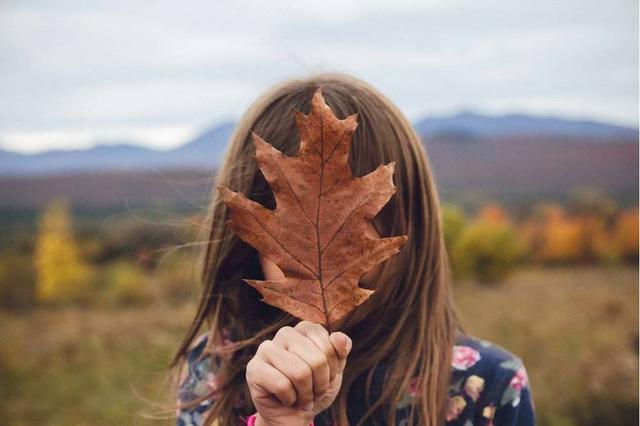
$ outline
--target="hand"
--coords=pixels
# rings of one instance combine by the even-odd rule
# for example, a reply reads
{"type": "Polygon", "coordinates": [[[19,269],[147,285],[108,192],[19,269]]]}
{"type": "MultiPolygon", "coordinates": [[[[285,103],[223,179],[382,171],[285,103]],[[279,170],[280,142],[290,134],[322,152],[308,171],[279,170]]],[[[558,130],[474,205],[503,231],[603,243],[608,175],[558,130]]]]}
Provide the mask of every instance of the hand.
{"type": "Polygon", "coordinates": [[[253,402],[257,410],[256,426],[273,425],[293,425],[308,426],[315,416],[330,406],[340,389],[347,356],[352,346],[351,338],[340,332],[329,333],[323,326],[306,321],[302,321],[294,327],[287,326],[280,329],[272,340],[266,340],[260,344],[255,355],[247,364],[246,377],[253,402]]]}

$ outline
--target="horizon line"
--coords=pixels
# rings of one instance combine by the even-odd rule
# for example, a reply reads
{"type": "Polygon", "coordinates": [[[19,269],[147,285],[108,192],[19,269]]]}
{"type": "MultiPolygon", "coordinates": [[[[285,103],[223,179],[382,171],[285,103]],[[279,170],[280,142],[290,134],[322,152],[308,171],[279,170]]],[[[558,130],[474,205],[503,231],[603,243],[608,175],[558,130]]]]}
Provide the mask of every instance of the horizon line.
{"type": "MultiPolygon", "coordinates": [[[[39,149],[30,149],[22,150],[6,143],[4,134],[11,133],[35,134],[42,133],[37,138],[42,138],[44,134],[68,133],[79,132],[90,133],[90,130],[54,130],[39,132],[28,131],[18,132],[0,132],[0,150],[23,155],[34,155],[54,151],[65,151],[74,152],[91,150],[102,146],[107,147],[125,146],[143,148],[160,152],[173,150],[185,146],[205,133],[230,124],[235,126],[240,118],[222,117],[218,121],[214,121],[210,125],[200,126],[194,125],[182,127],[191,127],[189,135],[165,146],[144,138],[128,136],[116,137],[99,137],[93,136],[85,138],[83,142],[76,145],[57,145],[49,148],[39,149]]],[[[594,124],[613,127],[633,131],[640,132],[640,123],[623,122],[609,118],[589,116],[574,116],[562,114],[527,112],[520,110],[514,110],[510,112],[499,113],[486,111],[473,107],[462,107],[450,113],[444,112],[420,115],[418,119],[410,119],[411,124],[415,127],[427,120],[444,120],[466,115],[471,115],[491,119],[499,118],[520,117],[543,120],[552,119],[577,124],[594,124]]],[[[155,126],[143,126],[150,128],[160,128],[164,126],[160,124],[155,126]]]]}

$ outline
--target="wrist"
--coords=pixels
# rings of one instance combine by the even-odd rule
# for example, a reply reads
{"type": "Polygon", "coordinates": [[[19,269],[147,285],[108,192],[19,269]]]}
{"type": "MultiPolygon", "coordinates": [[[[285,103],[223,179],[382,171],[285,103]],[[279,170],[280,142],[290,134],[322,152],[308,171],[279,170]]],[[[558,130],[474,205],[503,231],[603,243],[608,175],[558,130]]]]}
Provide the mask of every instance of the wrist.
{"type": "MultiPolygon", "coordinates": [[[[264,420],[259,413],[257,413],[250,416],[247,420],[247,426],[275,426],[275,424],[264,420]]],[[[302,419],[298,426],[314,426],[313,420],[307,422],[302,419]]]]}

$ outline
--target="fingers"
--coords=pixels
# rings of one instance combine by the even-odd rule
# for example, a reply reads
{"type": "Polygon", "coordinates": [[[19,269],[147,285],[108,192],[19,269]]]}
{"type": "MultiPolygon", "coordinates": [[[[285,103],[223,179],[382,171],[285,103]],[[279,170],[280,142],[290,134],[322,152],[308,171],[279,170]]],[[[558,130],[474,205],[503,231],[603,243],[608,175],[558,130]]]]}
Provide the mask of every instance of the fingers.
{"type": "Polygon", "coordinates": [[[339,365],[338,370],[340,374],[343,371],[346,364],[346,360],[349,353],[352,347],[352,342],[350,338],[345,334],[341,332],[333,332],[329,337],[332,344],[335,350],[338,355],[338,361],[339,365]]]}
{"type": "Polygon", "coordinates": [[[247,365],[246,376],[247,382],[250,386],[253,385],[259,388],[267,394],[275,395],[282,404],[289,406],[293,405],[296,401],[297,396],[295,388],[287,376],[270,365],[258,358],[254,357],[247,365]]]}
{"type": "Polygon", "coordinates": [[[338,356],[334,348],[329,339],[329,332],[321,325],[307,321],[300,321],[294,328],[304,335],[313,342],[318,349],[323,353],[328,361],[330,374],[329,381],[333,380],[337,372],[338,366],[338,356]]]}
{"type": "MultiPolygon", "coordinates": [[[[312,340],[301,333],[297,329],[289,327],[283,327],[278,332],[273,340],[277,344],[281,346],[286,350],[296,355],[310,367],[312,372],[312,381],[313,391],[315,395],[321,395],[329,389],[330,373],[329,362],[326,355],[320,350],[312,340]]],[[[327,343],[331,346],[327,338],[327,343]]]]}
{"type": "Polygon", "coordinates": [[[279,330],[273,340],[266,340],[261,343],[255,356],[247,366],[247,382],[255,387],[259,391],[272,394],[285,405],[295,405],[301,409],[308,410],[313,408],[315,399],[325,394],[330,388],[338,375],[341,377],[346,364],[346,360],[352,346],[351,338],[340,332],[329,333],[323,326],[303,320],[294,327],[284,327],[279,330]]]}
{"type": "Polygon", "coordinates": [[[313,392],[312,369],[302,359],[295,354],[286,350],[282,347],[270,340],[265,340],[258,348],[257,354],[262,360],[276,369],[286,376],[294,386],[296,394],[296,398],[295,402],[300,408],[309,409],[313,404],[314,396],[313,392]]]}

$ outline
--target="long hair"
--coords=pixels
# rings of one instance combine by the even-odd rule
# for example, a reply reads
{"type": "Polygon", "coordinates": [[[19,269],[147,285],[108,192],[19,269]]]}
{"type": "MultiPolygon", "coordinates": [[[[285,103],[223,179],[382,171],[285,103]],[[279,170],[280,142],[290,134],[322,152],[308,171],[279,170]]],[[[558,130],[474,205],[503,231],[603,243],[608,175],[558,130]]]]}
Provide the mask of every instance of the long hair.
{"type": "MultiPolygon", "coordinates": [[[[253,131],[286,155],[295,155],[300,144],[294,117],[294,110],[309,113],[312,95],[320,87],[327,103],[339,119],[358,112],[358,124],[349,153],[349,162],[353,176],[362,176],[373,171],[378,165],[396,161],[393,180],[398,190],[373,220],[381,237],[407,234],[409,238],[398,254],[382,263],[380,272],[373,280],[374,295],[340,321],[339,328],[352,338],[353,346],[344,373],[341,391],[330,408],[333,419],[340,425],[348,424],[347,398],[357,379],[366,381],[367,400],[374,370],[385,364],[384,384],[360,422],[375,420],[375,413],[386,412],[386,424],[395,424],[395,407],[411,385],[416,389],[416,402],[411,409],[421,425],[436,426],[443,423],[451,370],[452,349],[459,333],[464,332],[452,301],[450,270],[444,243],[439,201],[427,155],[416,132],[398,108],[371,85],[351,76],[335,73],[324,73],[304,78],[288,80],[269,90],[253,103],[237,125],[214,186],[223,185],[271,209],[275,208],[274,197],[254,158],[255,150],[249,133],[253,131]]],[[[253,408],[244,375],[247,363],[255,353],[257,346],[283,326],[294,324],[297,320],[286,313],[260,302],[260,294],[240,279],[245,278],[263,279],[257,251],[237,237],[226,225],[228,211],[214,190],[203,229],[202,294],[195,317],[174,359],[174,367],[182,362],[204,323],[210,332],[206,353],[219,352],[223,339],[223,330],[234,330],[237,338],[233,346],[233,360],[222,365],[222,380],[206,423],[229,424],[233,423],[232,408],[237,401],[244,401],[249,414],[253,408]]]]}

